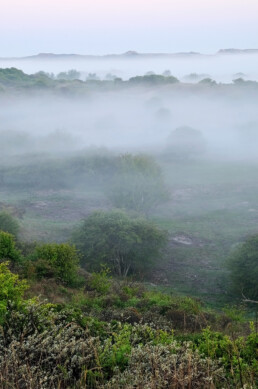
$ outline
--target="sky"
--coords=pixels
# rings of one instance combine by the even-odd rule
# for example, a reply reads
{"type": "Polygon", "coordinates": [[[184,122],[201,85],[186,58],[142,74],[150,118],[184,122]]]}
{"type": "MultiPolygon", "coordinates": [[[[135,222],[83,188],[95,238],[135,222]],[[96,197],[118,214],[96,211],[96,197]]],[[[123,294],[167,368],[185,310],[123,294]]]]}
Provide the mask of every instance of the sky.
{"type": "Polygon", "coordinates": [[[131,50],[142,52],[171,52],[194,51],[205,53],[213,53],[222,48],[258,48],[258,0],[61,0],[1,0],[0,47],[0,57],[19,56],[31,55],[44,52],[61,53],[96,54],[122,53],[131,50]]]}

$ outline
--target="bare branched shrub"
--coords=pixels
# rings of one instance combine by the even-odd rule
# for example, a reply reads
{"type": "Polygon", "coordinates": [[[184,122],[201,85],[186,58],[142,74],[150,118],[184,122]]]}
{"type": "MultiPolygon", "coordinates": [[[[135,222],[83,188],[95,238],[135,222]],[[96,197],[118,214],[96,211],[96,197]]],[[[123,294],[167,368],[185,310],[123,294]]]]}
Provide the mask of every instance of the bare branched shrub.
{"type": "MultiPolygon", "coordinates": [[[[55,312],[45,305],[31,304],[24,313],[14,313],[0,333],[0,388],[3,389],[50,389],[74,387],[79,382],[83,384],[90,381],[92,385],[91,387],[95,387],[96,375],[91,379],[89,372],[101,371],[98,361],[99,338],[93,336],[86,330],[73,321],[69,321],[69,314],[55,312]]],[[[101,380],[101,373],[99,376],[101,380]]]]}
{"type": "Polygon", "coordinates": [[[130,361],[128,367],[123,373],[119,372],[105,386],[106,389],[129,389],[133,388],[138,389],[147,389],[198,388],[218,388],[217,384],[226,384],[223,386],[227,388],[224,370],[218,363],[202,357],[196,352],[192,351],[189,344],[185,343],[181,345],[175,342],[168,345],[154,345],[148,344],[144,346],[139,346],[133,349],[130,361]]]}

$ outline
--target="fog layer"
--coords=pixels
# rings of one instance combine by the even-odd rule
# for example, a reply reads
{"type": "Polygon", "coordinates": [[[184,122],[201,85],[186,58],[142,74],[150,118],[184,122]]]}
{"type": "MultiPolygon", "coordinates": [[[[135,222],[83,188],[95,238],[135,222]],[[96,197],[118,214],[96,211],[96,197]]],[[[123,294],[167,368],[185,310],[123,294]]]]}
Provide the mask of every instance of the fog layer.
{"type": "Polygon", "coordinates": [[[143,86],[133,85],[112,86],[107,89],[103,88],[86,88],[84,93],[76,94],[68,94],[46,91],[21,92],[13,94],[2,94],[0,98],[0,146],[2,155],[10,155],[41,152],[60,153],[82,150],[91,147],[104,147],[122,152],[135,150],[144,152],[148,151],[160,154],[166,151],[169,137],[172,132],[179,127],[187,126],[200,131],[206,143],[205,152],[201,154],[207,157],[217,156],[223,158],[244,159],[257,158],[258,124],[258,114],[257,107],[258,89],[255,83],[250,85],[241,84],[223,85],[204,84],[194,85],[177,83],[172,85],[152,85],[143,86]]]}

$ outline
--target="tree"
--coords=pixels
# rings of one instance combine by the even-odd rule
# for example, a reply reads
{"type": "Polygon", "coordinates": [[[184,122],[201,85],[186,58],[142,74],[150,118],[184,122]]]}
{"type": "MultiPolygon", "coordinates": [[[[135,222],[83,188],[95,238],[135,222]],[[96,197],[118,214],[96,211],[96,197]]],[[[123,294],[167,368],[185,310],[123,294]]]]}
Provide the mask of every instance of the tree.
{"type": "Polygon", "coordinates": [[[108,189],[108,196],[114,207],[130,210],[142,213],[147,214],[154,208],[160,204],[166,201],[169,197],[163,178],[161,170],[155,160],[148,156],[142,155],[138,155],[134,156],[130,154],[121,155],[117,160],[117,167],[108,189]]]}
{"type": "MultiPolygon", "coordinates": [[[[36,277],[40,278],[47,277],[52,278],[50,277],[56,278],[64,282],[69,285],[71,285],[76,282],[77,278],[79,259],[77,252],[75,247],[71,245],[65,243],[61,244],[52,243],[50,244],[44,244],[37,247],[31,257],[36,277]]],[[[31,269],[27,269],[28,273],[32,271],[31,269]]]]}
{"type": "Polygon", "coordinates": [[[133,219],[123,212],[119,211],[105,212],[99,211],[92,214],[84,220],[82,224],[74,234],[73,238],[82,255],[82,265],[91,267],[98,266],[103,263],[113,269],[114,273],[120,276],[127,276],[128,274],[143,270],[156,259],[160,256],[161,250],[167,242],[167,237],[165,232],[158,229],[153,223],[141,218],[133,219]]]}
{"type": "Polygon", "coordinates": [[[246,300],[251,300],[258,301],[258,235],[251,237],[244,243],[233,253],[229,259],[228,265],[231,272],[232,290],[237,296],[242,297],[246,300]]]}
{"type": "Polygon", "coordinates": [[[57,79],[62,80],[73,80],[80,79],[80,72],[79,72],[76,70],[72,69],[67,72],[62,72],[57,75],[57,79]]]}
{"type": "Polygon", "coordinates": [[[17,235],[19,231],[19,224],[15,218],[7,212],[5,211],[1,211],[0,214],[0,230],[7,232],[15,236],[17,236],[17,235]]]}
{"type": "Polygon", "coordinates": [[[147,85],[172,84],[179,83],[179,81],[176,77],[169,75],[171,76],[167,76],[155,74],[147,74],[143,76],[136,76],[129,79],[129,83],[131,84],[142,85],[147,85]]]}
{"type": "Polygon", "coordinates": [[[215,81],[208,77],[209,78],[205,78],[199,81],[199,84],[207,85],[212,86],[216,85],[216,81],[215,81]]]}

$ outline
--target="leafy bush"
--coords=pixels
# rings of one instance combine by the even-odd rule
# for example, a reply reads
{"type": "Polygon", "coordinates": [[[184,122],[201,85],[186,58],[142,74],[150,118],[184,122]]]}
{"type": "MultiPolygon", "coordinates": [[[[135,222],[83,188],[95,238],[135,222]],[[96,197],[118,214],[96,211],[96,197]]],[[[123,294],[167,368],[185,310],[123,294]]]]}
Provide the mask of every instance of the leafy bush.
{"type": "Polygon", "coordinates": [[[110,290],[111,286],[111,280],[109,276],[110,270],[104,266],[103,266],[101,271],[99,272],[93,272],[89,280],[89,286],[94,290],[102,294],[105,294],[110,290]]]}
{"type": "Polygon", "coordinates": [[[24,291],[27,289],[27,285],[24,280],[20,280],[18,275],[14,274],[10,271],[8,267],[9,263],[5,262],[0,264],[0,324],[2,325],[8,312],[8,310],[16,308],[21,304],[24,291]]]}
{"type": "Polygon", "coordinates": [[[206,328],[199,339],[194,345],[199,351],[201,353],[214,360],[220,360],[227,371],[227,375],[233,387],[244,387],[245,384],[250,384],[251,388],[256,386],[258,383],[258,365],[257,361],[258,355],[258,333],[253,329],[251,333],[246,339],[242,337],[232,338],[221,333],[212,331],[208,328],[206,328]]]}
{"type": "Polygon", "coordinates": [[[75,233],[73,238],[83,257],[82,262],[83,266],[98,264],[98,266],[102,263],[107,264],[114,272],[120,276],[125,276],[131,273],[143,270],[151,263],[161,255],[161,250],[167,242],[166,233],[160,230],[152,223],[143,219],[133,219],[124,213],[119,211],[105,212],[99,211],[92,214],[84,220],[81,226],[75,233]]]}
{"type": "Polygon", "coordinates": [[[14,237],[12,234],[2,231],[0,231],[0,261],[6,260],[10,260],[16,262],[17,262],[21,259],[21,255],[19,251],[16,248],[14,237]]]}
{"type": "Polygon", "coordinates": [[[69,285],[75,284],[78,279],[78,270],[79,258],[75,247],[65,243],[61,244],[52,243],[50,244],[44,244],[40,246],[36,247],[35,251],[31,257],[32,261],[28,261],[26,265],[26,272],[31,276],[35,274],[36,278],[40,279],[45,277],[52,278],[52,277],[62,281],[69,285]]]}

